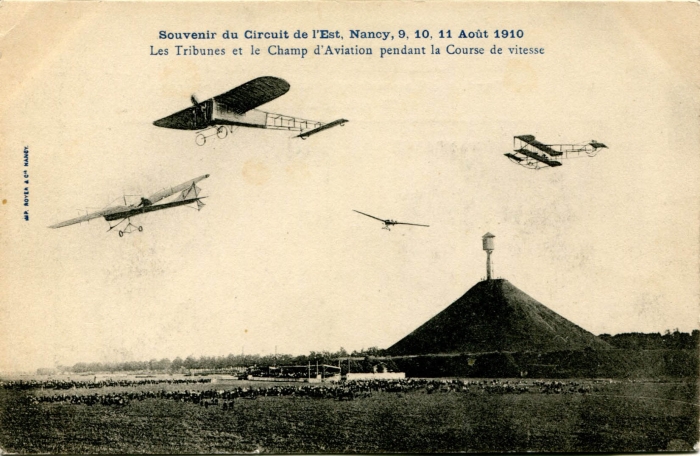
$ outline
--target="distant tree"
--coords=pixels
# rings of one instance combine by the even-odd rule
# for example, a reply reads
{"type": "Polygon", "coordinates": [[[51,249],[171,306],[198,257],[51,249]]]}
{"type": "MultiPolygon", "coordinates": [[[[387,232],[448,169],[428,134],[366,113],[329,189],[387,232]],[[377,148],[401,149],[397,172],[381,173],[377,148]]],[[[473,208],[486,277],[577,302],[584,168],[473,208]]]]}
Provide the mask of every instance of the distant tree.
{"type": "Polygon", "coordinates": [[[56,373],[56,369],[48,368],[38,368],[36,372],[37,372],[37,375],[55,375],[56,373]]]}
{"type": "Polygon", "coordinates": [[[379,356],[381,355],[381,351],[378,347],[374,346],[375,347],[371,347],[366,350],[365,349],[365,354],[371,356],[379,356]]]}
{"type": "Polygon", "coordinates": [[[176,357],[171,364],[171,370],[175,371],[179,371],[183,366],[183,361],[180,357],[176,357]]]}
{"type": "Polygon", "coordinates": [[[199,364],[197,360],[192,356],[188,356],[184,361],[183,363],[183,367],[187,369],[195,369],[199,368],[199,364]]]}
{"type": "Polygon", "coordinates": [[[168,371],[171,367],[171,362],[168,358],[164,358],[158,361],[152,360],[151,365],[151,369],[154,370],[162,372],[168,371]]]}
{"type": "Polygon", "coordinates": [[[81,373],[88,372],[88,367],[86,363],[79,362],[79,363],[74,364],[71,370],[75,373],[81,373]]]}

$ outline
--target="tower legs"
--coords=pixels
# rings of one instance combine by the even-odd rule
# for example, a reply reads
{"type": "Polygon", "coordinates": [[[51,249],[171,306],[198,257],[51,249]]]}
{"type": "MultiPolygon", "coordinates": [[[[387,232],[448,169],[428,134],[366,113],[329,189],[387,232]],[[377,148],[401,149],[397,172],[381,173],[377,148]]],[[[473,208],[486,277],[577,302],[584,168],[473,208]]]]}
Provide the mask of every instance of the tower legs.
{"type": "Polygon", "coordinates": [[[492,279],[491,262],[490,256],[492,251],[488,249],[487,254],[487,280],[491,280],[492,279]]]}

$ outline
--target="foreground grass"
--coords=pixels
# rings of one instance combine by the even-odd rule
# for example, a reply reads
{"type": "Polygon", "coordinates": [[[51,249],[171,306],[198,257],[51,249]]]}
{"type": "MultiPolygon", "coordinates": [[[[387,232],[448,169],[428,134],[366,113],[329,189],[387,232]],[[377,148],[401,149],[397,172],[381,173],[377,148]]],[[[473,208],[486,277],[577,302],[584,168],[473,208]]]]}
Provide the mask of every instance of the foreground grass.
{"type": "Polygon", "coordinates": [[[0,389],[0,448],[6,452],[95,453],[143,453],[294,452],[338,452],[545,451],[568,452],[690,450],[698,437],[698,412],[695,383],[620,383],[605,386],[602,391],[588,395],[546,395],[542,394],[492,395],[481,392],[428,394],[424,391],[405,394],[376,393],[370,398],[346,401],[286,397],[236,401],[234,411],[158,399],[135,401],[124,407],[47,404],[29,405],[24,398],[29,393],[0,389]]]}

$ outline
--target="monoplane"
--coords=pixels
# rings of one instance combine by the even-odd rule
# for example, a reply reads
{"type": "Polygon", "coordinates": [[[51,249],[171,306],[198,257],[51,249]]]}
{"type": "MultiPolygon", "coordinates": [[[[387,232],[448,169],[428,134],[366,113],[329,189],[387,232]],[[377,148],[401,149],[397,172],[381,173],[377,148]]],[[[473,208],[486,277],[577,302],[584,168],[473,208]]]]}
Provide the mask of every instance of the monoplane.
{"type": "Polygon", "coordinates": [[[362,212],[355,210],[353,211],[366,216],[377,220],[383,222],[385,226],[381,228],[390,230],[392,225],[409,225],[414,226],[429,227],[429,225],[411,223],[401,222],[389,219],[382,219],[362,212]]]}
{"type": "Polygon", "coordinates": [[[198,131],[194,141],[201,146],[206,143],[207,138],[215,136],[222,140],[237,127],[246,127],[292,131],[300,133],[295,136],[303,139],[320,132],[339,125],[343,126],[347,119],[340,119],[326,123],[277,114],[254,109],[283,95],[289,91],[290,85],[282,79],[268,76],[254,79],[227,92],[201,102],[191,95],[192,106],[153,122],[156,126],[166,128],[198,131]]]}
{"type": "Polygon", "coordinates": [[[521,135],[519,136],[514,136],[514,146],[513,153],[508,153],[504,154],[513,162],[529,169],[539,169],[546,166],[551,167],[561,166],[560,159],[573,158],[584,156],[594,157],[602,148],[608,148],[605,144],[593,140],[588,143],[576,144],[545,144],[536,140],[534,135],[521,135]]]}
{"type": "Polygon", "coordinates": [[[128,222],[123,229],[118,231],[120,237],[135,231],[143,231],[143,227],[131,224],[131,217],[151,212],[192,204],[199,210],[205,205],[201,200],[206,197],[199,196],[201,190],[196,184],[202,180],[208,178],[209,173],[176,186],[164,189],[145,198],[143,196],[138,204],[127,204],[124,196],[124,205],[110,206],[100,210],[50,226],[48,228],[59,228],[87,221],[103,216],[109,224],[109,232],[125,221],[128,222]],[[170,197],[176,193],[180,194],[168,203],[155,204],[160,201],[170,197]],[[116,224],[109,223],[116,221],[116,224]]]}

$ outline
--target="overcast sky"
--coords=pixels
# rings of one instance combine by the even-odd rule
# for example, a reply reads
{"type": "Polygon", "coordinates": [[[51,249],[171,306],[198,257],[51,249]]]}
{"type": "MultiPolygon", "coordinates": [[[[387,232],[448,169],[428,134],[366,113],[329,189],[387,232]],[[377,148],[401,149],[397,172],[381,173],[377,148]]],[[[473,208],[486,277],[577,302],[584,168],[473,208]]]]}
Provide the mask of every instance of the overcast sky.
{"type": "MultiPolygon", "coordinates": [[[[700,37],[692,24],[689,5],[422,5],[337,4],[315,5],[144,5],[140,4],[5,4],[0,69],[2,104],[0,111],[3,204],[0,213],[2,256],[0,318],[0,370],[26,370],[85,361],[119,361],[239,353],[288,353],[390,346],[446,307],[486,275],[481,235],[495,233],[494,272],[553,310],[594,334],[698,328],[699,114],[697,58],[700,37]],[[544,56],[402,56],[286,57],[263,55],[200,57],[150,56],[150,46],[175,46],[157,39],[158,31],[280,30],[303,29],[429,30],[523,29],[526,37],[501,44],[546,48],[544,56]],[[260,109],[323,121],[345,118],[351,122],[303,141],[283,132],[239,128],[234,136],[198,147],[191,132],[157,128],[151,122],[188,106],[190,94],[205,100],[261,75],[285,78],[292,90],[260,109]],[[134,218],[144,231],[120,238],[103,219],[50,231],[47,226],[79,215],[78,209],[101,207],[124,195],[146,195],[206,173],[212,176],[200,184],[208,198],[202,212],[180,207],[134,218]],[[532,134],[545,143],[601,141],[610,147],[595,157],[565,161],[563,167],[533,171],[517,166],[504,157],[519,134],[532,134]],[[29,145],[30,221],[22,221],[22,149],[29,145]],[[352,210],[408,222],[428,224],[429,228],[402,226],[389,230],[352,210]],[[672,23],[674,36],[654,32],[672,23]]],[[[409,46],[492,46],[497,39],[437,41],[406,40],[409,46]]],[[[251,40],[216,40],[205,46],[249,49],[251,40]]],[[[341,44],[381,47],[383,43],[346,40],[341,44]]],[[[284,46],[316,45],[289,41],[284,46]]]]}

